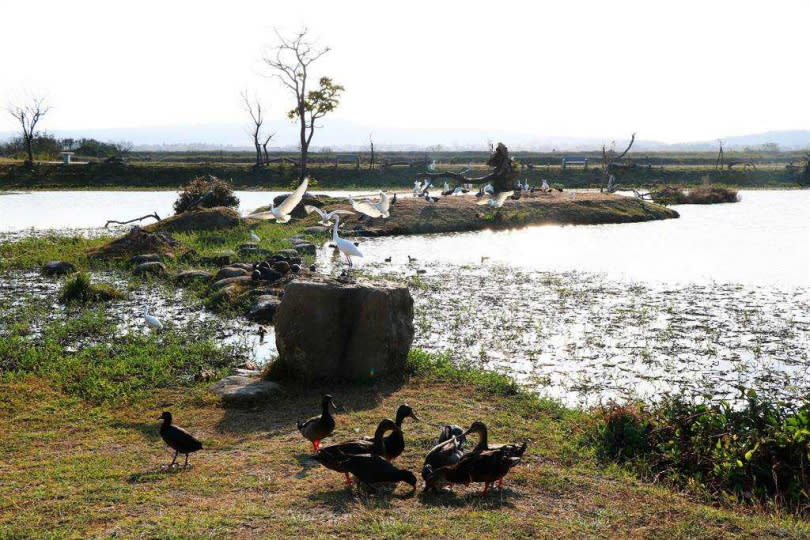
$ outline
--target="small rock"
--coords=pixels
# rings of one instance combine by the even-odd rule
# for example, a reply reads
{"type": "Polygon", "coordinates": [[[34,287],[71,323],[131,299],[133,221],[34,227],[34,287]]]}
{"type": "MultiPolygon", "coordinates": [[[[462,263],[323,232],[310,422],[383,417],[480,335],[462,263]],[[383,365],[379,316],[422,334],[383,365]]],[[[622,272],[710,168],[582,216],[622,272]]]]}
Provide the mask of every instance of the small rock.
{"type": "Polygon", "coordinates": [[[190,270],[178,273],[175,279],[178,283],[182,284],[186,284],[195,281],[208,281],[212,279],[212,274],[208,272],[199,270],[190,270]]]}
{"type": "Polygon", "coordinates": [[[250,320],[257,322],[264,322],[271,323],[281,301],[278,296],[270,295],[263,295],[255,297],[247,315],[250,320]]]}
{"type": "Polygon", "coordinates": [[[248,263],[236,262],[237,263],[232,263],[230,266],[232,267],[241,268],[248,271],[252,271],[255,267],[253,265],[248,263]]]}
{"type": "Polygon", "coordinates": [[[219,270],[214,277],[214,281],[218,281],[223,279],[241,276],[249,275],[249,271],[245,269],[239,267],[229,266],[224,267],[219,269],[219,270]]]}
{"type": "Polygon", "coordinates": [[[214,282],[210,287],[214,290],[218,290],[230,285],[235,284],[237,285],[242,284],[250,284],[252,280],[252,277],[247,275],[241,275],[243,276],[232,277],[219,280],[214,282]]]}
{"type": "Polygon", "coordinates": [[[300,253],[310,255],[316,255],[316,246],[310,243],[304,243],[295,245],[295,249],[300,253]]]}
{"type": "Polygon", "coordinates": [[[251,242],[247,243],[243,243],[239,245],[237,249],[239,250],[248,249],[248,250],[252,249],[256,249],[259,247],[257,243],[251,242]]]}
{"type": "Polygon", "coordinates": [[[309,270],[312,272],[315,272],[316,270],[316,266],[317,265],[313,264],[309,266],[309,270]]]}
{"type": "Polygon", "coordinates": [[[207,257],[203,257],[199,260],[205,264],[211,264],[219,266],[226,266],[230,265],[233,260],[235,254],[232,250],[227,250],[207,257]]]}
{"type": "Polygon", "coordinates": [[[303,231],[304,234],[308,234],[313,235],[322,234],[328,231],[329,230],[325,227],[321,226],[314,226],[306,228],[303,231]]]}
{"type": "Polygon", "coordinates": [[[289,273],[291,267],[289,263],[285,261],[277,261],[271,266],[275,271],[283,275],[289,273]]]}
{"type": "Polygon", "coordinates": [[[290,266],[290,270],[294,273],[299,273],[301,269],[301,266],[298,264],[294,264],[290,266]]]}
{"type": "Polygon", "coordinates": [[[282,392],[281,386],[274,382],[265,380],[256,377],[252,377],[237,375],[224,378],[210,386],[210,391],[219,396],[225,404],[236,407],[245,406],[251,406],[268,400],[275,394],[282,392]]]}
{"type": "Polygon", "coordinates": [[[146,254],[136,255],[130,258],[130,264],[135,265],[139,265],[146,262],[163,262],[163,256],[157,253],[150,253],[146,254]]]}
{"type": "Polygon", "coordinates": [[[145,262],[138,265],[132,270],[135,275],[144,275],[148,274],[155,275],[166,275],[167,271],[166,266],[161,262],[151,262],[145,262]]]}
{"type": "Polygon", "coordinates": [[[262,276],[262,280],[273,282],[277,281],[283,277],[283,275],[274,270],[270,268],[261,268],[260,271],[262,276]]]}
{"type": "Polygon", "coordinates": [[[277,252],[277,255],[287,258],[295,257],[299,255],[299,252],[295,249],[284,249],[277,252]]]}
{"type": "Polygon", "coordinates": [[[49,276],[70,274],[76,272],[76,267],[72,263],[61,261],[51,261],[44,264],[42,268],[42,273],[49,276]]]}

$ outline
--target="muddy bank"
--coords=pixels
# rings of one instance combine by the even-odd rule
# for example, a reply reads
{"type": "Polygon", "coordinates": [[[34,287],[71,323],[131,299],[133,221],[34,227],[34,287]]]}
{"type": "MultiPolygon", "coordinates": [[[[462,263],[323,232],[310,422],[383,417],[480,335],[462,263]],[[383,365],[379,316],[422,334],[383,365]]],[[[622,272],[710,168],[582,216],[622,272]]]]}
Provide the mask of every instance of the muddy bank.
{"type": "MultiPolygon", "coordinates": [[[[506,229],[548,224],[598,224],[642,222],[680,217],[676,211],[657,204],[623,196],[590,192],[576,192],[573,200],[570,192],[555,192],[549,193],[537,193],[525,195],[516,201],[508,199],[502,208],[496,210],[489,207],[476,205],[477,198],[471,195],[442,197],[437,203],[429,203],[423,199],[400,194],[396,203],[391,205],[389,219],[370,219],[355,215],[346,217],[343,228],[371,236],[380,236],[472,231],[486,229],[506,229]]],[[[348,204],[328,205],[328,209],[340,208],[351,209],[348,204]]]]}

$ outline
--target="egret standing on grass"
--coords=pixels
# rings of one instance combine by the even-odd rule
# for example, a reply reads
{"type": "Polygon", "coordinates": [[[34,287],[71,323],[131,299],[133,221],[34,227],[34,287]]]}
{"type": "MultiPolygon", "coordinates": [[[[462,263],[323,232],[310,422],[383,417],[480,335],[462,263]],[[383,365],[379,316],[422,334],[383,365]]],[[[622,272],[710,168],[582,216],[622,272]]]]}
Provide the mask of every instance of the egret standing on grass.
{"type": "Polygon", "coordinates": [[[287,223],[291,218],[290,212],[300,203],[308,187],[308,178],[304,178],[301,184],[277,207],[271,202],[270,210],[263,212],[256,213],[248,215],[247,218],[268,219],[274,219],[279,223],[287,223]]]}
{"type": "Polygon", "coordinates": [[[258,242],[261,240],[259,236],[253,231],[250,231],[250,237],[253,242],[258,242]]]}
{"type": "Polygon", "coordinates": [[[345,255],[348,262],[349,267],[353,267],[351,258],[352,256],[359,257],[363,257],[362,253],[359,250],[352,242],[339,237],[338,231],[340,216],[338,215],[334,215],[335,221],[333,229],[333,235],[332,239],[338,250],[345,255]]]}
{"type": "Polygon", "coordinates": [[[151,329],[158,331],[162,329],[163,326],[159,319],[149,314],[149,307],[144,305],[144,312],[143,314],[146,325],[151,329]]]}

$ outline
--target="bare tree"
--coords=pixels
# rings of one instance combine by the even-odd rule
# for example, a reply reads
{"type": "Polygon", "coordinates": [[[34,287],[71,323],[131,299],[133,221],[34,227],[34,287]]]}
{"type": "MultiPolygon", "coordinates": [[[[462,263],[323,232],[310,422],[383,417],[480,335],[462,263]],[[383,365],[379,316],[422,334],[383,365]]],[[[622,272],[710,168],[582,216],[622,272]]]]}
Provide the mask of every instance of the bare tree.
{"type": "Polygon", "coordinates": [[[264,121],[261,102],[257,98],[251,99],[246,89],[241,94],[245,111],[251,116],[252,124],[250,134],[253,140],[256,154],[256,167],[260,167],[266,159],[263,160],[262,150],[262,146],[260,142],[260,135],[262,127],[264,121]]]}
{"type": "Polygon", "coordinates": [[[267,147],[269,143],[275,135],[275,132],[267,133],[262,144],[262,148],[264,156],[264,163],[269,165],[269,156],[267,147]]]}
{"type": "Polygon", "coordinates": [[[298,119],[300,127],[299,142],[301,156],[300,163],[300,178],[303,179],[307,173],[307,159],[309,148],[315,129],[319,126],[315,123],[337,107],[343,87],[333,83],[329,77],[320,77],[317,90],[308,90],[310,66],[330,50],[328,47],[320,48],[307,39],[307,29],[303,29],[292,39],[286,38],[276,31],[279,44],[264,58],[264,63],[272,69],[273,74],[295,97],[295,107],[288,112],[289,119],[298,119]]]}
{"type": "Polygon", "coordinates": [[[27,155],[26,165],[33,165],[33,142],[37,134],[36,129],[37,125],[42,118],[48,112],[50,108],[45,102],[44,97],[34,96],[29,96],[26,102],[19,104],[10,104],[7,111],[16,119],[19,124],[22,137],[27,155]]]}
{"type": "Polygon", "coordinates": [[[622,153],[617,155],[614,149],[607,150],[604,144],[602,147],[602,179],[600,187],[600,192],[605,191],[612,192],[616,191],[618,187],[615,183],[615,179],[611,173],[611,168],[618,166],[621,161],[633,146],[636,134],[633,133],[628,145],[622,153]]]}

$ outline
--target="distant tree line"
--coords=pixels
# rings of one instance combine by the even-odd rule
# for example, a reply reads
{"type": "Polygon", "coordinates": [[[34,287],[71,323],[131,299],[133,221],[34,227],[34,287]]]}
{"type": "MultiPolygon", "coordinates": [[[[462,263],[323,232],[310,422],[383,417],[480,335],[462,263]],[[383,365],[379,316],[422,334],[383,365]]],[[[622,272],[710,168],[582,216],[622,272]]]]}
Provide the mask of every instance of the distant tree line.
{"type": "MultiPolygon", "coordinates": [[[[131,150],[133,145],[128,142],[105,142],[90,138],[58,138],[42,131],[31,138],[31,148],[34,158],[42,160],[49,160],[58,159],[61,152],[66,151],[74,152],[78,156],[98,158],[107,158],[127,155],[131,150]]],[[[26,142],[22,136],[18,136],[4,142],[0,142],[0,156],[23,159],[27,158],[27,151],[26,142]]]]}

